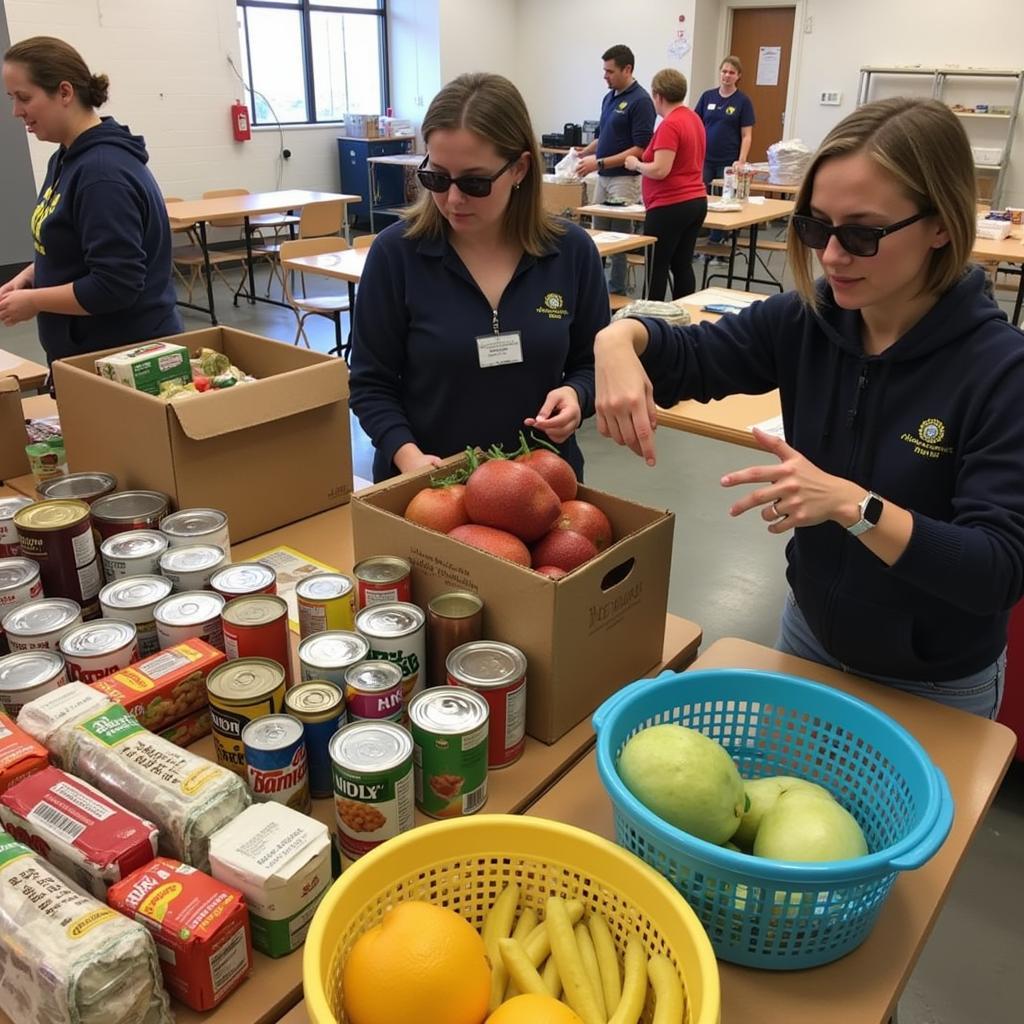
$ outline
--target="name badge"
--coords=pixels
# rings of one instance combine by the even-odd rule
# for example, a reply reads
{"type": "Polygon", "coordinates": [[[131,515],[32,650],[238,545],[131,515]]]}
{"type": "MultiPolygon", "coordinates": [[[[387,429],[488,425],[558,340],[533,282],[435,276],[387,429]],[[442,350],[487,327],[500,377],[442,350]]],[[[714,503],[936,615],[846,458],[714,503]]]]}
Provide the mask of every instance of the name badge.
{"type": "Polygon", "coordinates": [[[717,108],[717,104],[713,103],[708,103],[707,106],[707,110],[712,111],[710,110],[714,110],[717,108]]]}
{"type": "Polygon", "coordinates": [[[519,363],[523,362],[521,335],[519,331],[479,336],[476,339],[480,367],[485,368],[519,363]]]}

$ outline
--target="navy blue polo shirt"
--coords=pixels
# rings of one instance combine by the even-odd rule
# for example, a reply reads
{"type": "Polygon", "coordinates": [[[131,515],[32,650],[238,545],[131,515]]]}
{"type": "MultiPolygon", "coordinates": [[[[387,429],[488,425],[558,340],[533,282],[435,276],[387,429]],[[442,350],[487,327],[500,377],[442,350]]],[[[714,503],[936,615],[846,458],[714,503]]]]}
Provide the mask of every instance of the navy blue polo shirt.
{"type": "Polygon", "coordinates": [[[704,122],[706,134],[706,162],[718,165],[732,164],[739,157],[741,145],[741,128],[755,125],[754,109],[750,98],[739,89],[728,97],[723,97],[717,88],[703,92],[694,111],[704,122]]]}
{"type": "MultiPolygon", "coordinates": [[[[595,244],[582,228],[564,221],[565,231],[542,257],[523,256],[496,310],[500,333],[520,331],[523,362],[481,368],[477,337],[494,334],[493,309],[446,237],[409,240],[404,221],[382,231],[369,251],[355,309],[350,378],[350,404],[376,449],[373,470],[375,481],[397,474],[392,456],[404,443],[415,442],[424,453],[445,457],[461,452],[467,446],[518,448],[524,418],[536,416],[550,390],[568,384],[576,390],[584,418],[594,413],[594,335],[609,322],[607,287],[595,244]]],[[[557,447],[581,477],[583,458],[574,436],[557,447]]]]}
{"type": "MultiPolygon", "coordinates": [[[[651,97],[636,80],[628,88],[616,94],[609,90],[602,103],[596,157],[600,159],[615,155],[635,146],[645,150],[653,135],[656,115],[651,97]]],[[[617,176],[636,175],[622,167],[613,167],[599,172],[603,176],[617,176]]]]}

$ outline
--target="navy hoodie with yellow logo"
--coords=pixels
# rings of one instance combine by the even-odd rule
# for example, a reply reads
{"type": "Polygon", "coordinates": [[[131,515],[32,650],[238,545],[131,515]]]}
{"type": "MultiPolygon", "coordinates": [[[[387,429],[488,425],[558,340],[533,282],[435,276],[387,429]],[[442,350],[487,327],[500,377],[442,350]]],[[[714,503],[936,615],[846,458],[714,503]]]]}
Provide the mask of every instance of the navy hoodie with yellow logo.
{"type": "MultiPolygon", "coordinates": [[[[787,546],[788,579],[800,609],[824,649],[854,671],[920,681],[956,679],[993,663],[1005,646],[1008,612],[1024,593],[1024,336],[984,292],[984,273],[974,267],[922,319],[878,357],[863,353],[860,312],[840,309],[822,283],[820,311],[815,314],[794,292],[772,297],[720,322],[676,329],[645,319],[651,341],[641,360],[653,382],[656,403],[668,407],[681,398],[716,399],[735,393],[760,394],[779,387],[787,442],[822,470],[855,482],[913,513],[910,545],[890,568],[834,521],[795,530],[787,546]]],[[[737,465],[759,464],[749,452],[737,465]]]]}
{"type": "Polygon", "coordinates": [[[182,332],[182,322],[175,305],[175,292],[171,275],[171,234],[161,190],[147,167],[148,156],[143,139],[107,116],[100,124],[80,134],[68,148],[61,146],[51,158],[31,224],[35,251],[35,288],[73,284],[76,300],[90,315],[82,317],[40,312],[38,322],[39,340],[50,360],[182,332]]]}

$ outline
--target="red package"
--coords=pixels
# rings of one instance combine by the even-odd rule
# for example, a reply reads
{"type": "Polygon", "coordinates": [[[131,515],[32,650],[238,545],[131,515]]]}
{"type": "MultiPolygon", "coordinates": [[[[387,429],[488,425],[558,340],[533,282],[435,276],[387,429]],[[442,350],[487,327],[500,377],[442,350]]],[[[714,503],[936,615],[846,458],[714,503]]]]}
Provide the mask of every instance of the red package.
{"type": "Polygon", "coordinates": [[[46,767],[49,763],[47,750],[33,738],[17,726],[8,715],[0,710],[0,795],[19,779],[33,772],[37,772],[46,767]]]}

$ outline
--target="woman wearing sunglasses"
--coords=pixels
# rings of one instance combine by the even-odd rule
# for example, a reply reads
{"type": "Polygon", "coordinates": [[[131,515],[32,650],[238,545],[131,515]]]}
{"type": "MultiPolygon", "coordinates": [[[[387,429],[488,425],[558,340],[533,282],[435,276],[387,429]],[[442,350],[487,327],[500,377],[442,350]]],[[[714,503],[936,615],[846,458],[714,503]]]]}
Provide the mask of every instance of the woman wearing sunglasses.
{"type": "Polygon", "coordinates": [[[593,338],[609,321],[608,295],[596,247],[583,229],[547,215],[541,204],[541,163],[529,115],[518,89],[501,75],[465,74],[446,85],[431,103],[421,127],[428,152],[417,174],[424,191],[403,220],[382,232],[369,251],[355,312],[350,386],[352,407],[375,447],[374,480],[432,465],[470,445],[517,447],[524,426],[548,436],[581,477],[584,460],[573,435],[584,417],[593,414],[593,338]]]}
{"type": "Polygon", "coordinates": [[[770,459],[722,477],[722,486],[754,485],[730,506],[732,516],[756,509],[773,534],[787,534],[789,598],[783,611],[779,648],[992,718],[1001,701],[1008,612],[1024,593],[1024,339],[985,292],[985,274],[968,264],[976,217],[972,151],[957,117],[936,100],[891,99],[862,106],[828,133],[798,193],[787,249],[797,288],[714,323],[673,329],[653,320],[625,320],[609,326],[595,340],[598,430],[654,463],[654,402],[666,407],[685,397],[707,400],[780,388],[786,441],[755,430],[755,439],[770,459]],[[824,273],[816,282],[811,275],[812,249],[824,273]]]}

